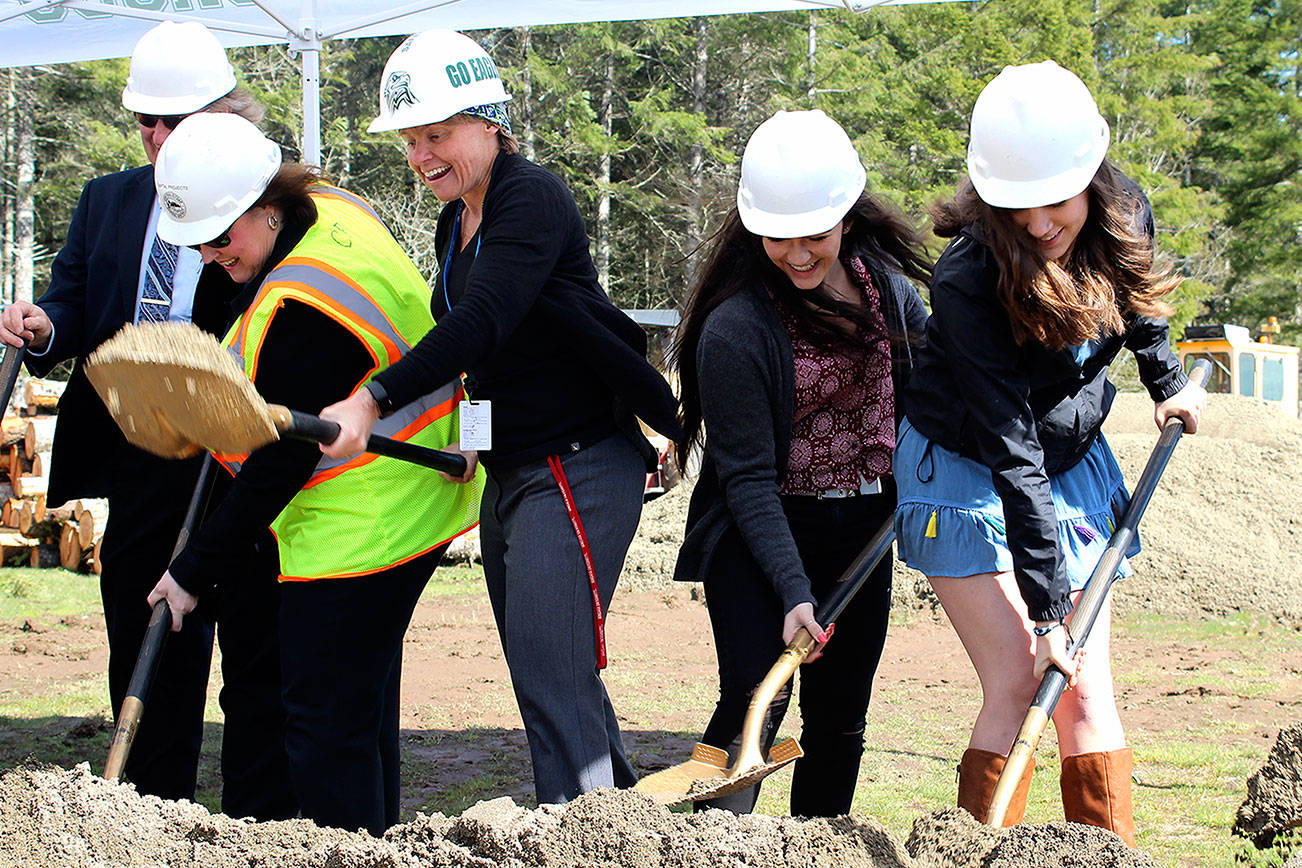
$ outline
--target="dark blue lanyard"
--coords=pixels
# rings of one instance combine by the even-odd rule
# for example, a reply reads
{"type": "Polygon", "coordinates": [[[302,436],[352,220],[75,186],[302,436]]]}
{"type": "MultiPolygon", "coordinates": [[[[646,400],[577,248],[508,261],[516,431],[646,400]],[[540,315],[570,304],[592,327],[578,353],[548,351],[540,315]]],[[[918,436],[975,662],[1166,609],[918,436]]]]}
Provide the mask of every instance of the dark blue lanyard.
{"type": "MultiPolygon", "coordinates": [[[[447,310],[451,311],[452,307],[447,284],[448,274],[454,254],[460,245],[459,230],[463,206],[458,202],[452,230],[452,240],[441,271],[442,284],[447,310]]],[[[475,251],[472,258],[477,259],[482,237],[477,230],[475,251]]]]}

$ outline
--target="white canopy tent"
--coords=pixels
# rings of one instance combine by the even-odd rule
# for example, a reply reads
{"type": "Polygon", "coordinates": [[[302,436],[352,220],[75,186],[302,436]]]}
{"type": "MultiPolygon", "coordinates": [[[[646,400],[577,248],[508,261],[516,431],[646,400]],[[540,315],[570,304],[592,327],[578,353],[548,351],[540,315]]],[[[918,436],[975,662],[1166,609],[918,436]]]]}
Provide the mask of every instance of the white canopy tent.
{"type": "Polygon", "coordinates": [[[436,27],[462,30],[600,21],[631,20],[752,12],[847,8],[860,12],[877,5],[932,2],[936,0],[623,0],[426,0],[395,6],[373,0],[0,0],[0,68],[129,56],[140,36],[160,21],[200,20],[228,47],[284,43],[301,54],[303,89],[303,160],[313,165],[320,161],[319,57],[322,44],[329,39],[400,35],[436,27]]]}

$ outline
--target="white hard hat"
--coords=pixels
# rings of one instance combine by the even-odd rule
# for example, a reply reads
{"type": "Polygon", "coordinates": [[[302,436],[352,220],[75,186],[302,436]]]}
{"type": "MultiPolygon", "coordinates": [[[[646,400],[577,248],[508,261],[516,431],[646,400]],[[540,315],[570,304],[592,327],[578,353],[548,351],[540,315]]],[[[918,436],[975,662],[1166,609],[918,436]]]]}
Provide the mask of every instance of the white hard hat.
{"type": "Polygon", "coordinates": [[[453,30],[435,29],[409,36],[391,55],[384,69],[379,88],[379,116],[367,127],[370,133],[400,130],[443,121],[466,109],[486,104],[503,103],[509,100],[494,62],[477,42],[453,30]]]}
{"type": "Polygon", "coordinates": [[[122,93],[122,104],[127,110],[157,115],[180,115],[198,111],[236,88],[235,72],[217,38],[198,21],[178,22],[165,21],[143,35],[133,51],[127,83],[122,93]]]}
{"type": "Polygon", "coordinates": [[[737,205],[743,225],[753,234],[775,238],[793,238],[819,234],[833,228],[851,209],[865,189],[866,172],[853,145],[843,128],[820,110],[792,112],[780,111],[753,131],[743,154],[737,205]]]}
{"type": "Polygon", "coordinates": [[[281,165],[281,149],[250,122],[233,113],[200,113],[186,117],[168,137],[160,149],[154,170],[155,184],[162,208],[157,231],[164,241],[179,245],[201,244],[220,236],[259,198],[281,165]]]}
{"type": "Polygon", "coordinates": [[[1069,199],[1086,190],[1106,154],[1111,133],[1086,85],[1074,74],[1050,60],[1039,63],[1005,67],[980,93],[973,110],[967,159],[968,175],[982,200],[995,207],[1018,209],[1047,206],[1069,199]]]}

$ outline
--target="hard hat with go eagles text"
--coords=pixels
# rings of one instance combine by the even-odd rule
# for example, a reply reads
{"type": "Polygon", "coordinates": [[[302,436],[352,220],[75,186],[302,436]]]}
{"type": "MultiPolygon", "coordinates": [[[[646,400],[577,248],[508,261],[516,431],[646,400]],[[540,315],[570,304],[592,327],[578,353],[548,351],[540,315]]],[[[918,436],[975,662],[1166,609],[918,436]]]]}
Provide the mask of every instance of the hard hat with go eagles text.
{"type": "Polygon", "coordinates": [[[443,121],[468,108],[509,101],[494,61],[475,41],[457,31],[434,29],[410,36],[393,52],[385,66],[379,89],[379,114],[367,129],[372,133],[405,129],[443,121]]]}

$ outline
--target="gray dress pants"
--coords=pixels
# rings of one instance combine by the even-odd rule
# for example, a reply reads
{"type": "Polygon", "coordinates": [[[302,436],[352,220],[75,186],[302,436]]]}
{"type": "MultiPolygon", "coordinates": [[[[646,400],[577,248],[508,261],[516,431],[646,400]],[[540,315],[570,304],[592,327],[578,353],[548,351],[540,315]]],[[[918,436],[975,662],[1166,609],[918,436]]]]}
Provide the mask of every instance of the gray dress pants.
{"type": "MultiPolygon", "coordinates": [[[[520,467],[489,471],[481,511],[481,542],[487,588],[530,747],[538,804],[563,803],[597,787],[629,787],[637,780],[623,750],[617,720],[599,675],[593,599],[585,561],[558,479],[547,459],[520,467]]],[[[583,449],[560,456],[559,465],[571,492],[591,551],[603,613],[607,611],[640,515],[646,467],[631,443],[620,433],[583,449]]]]}

